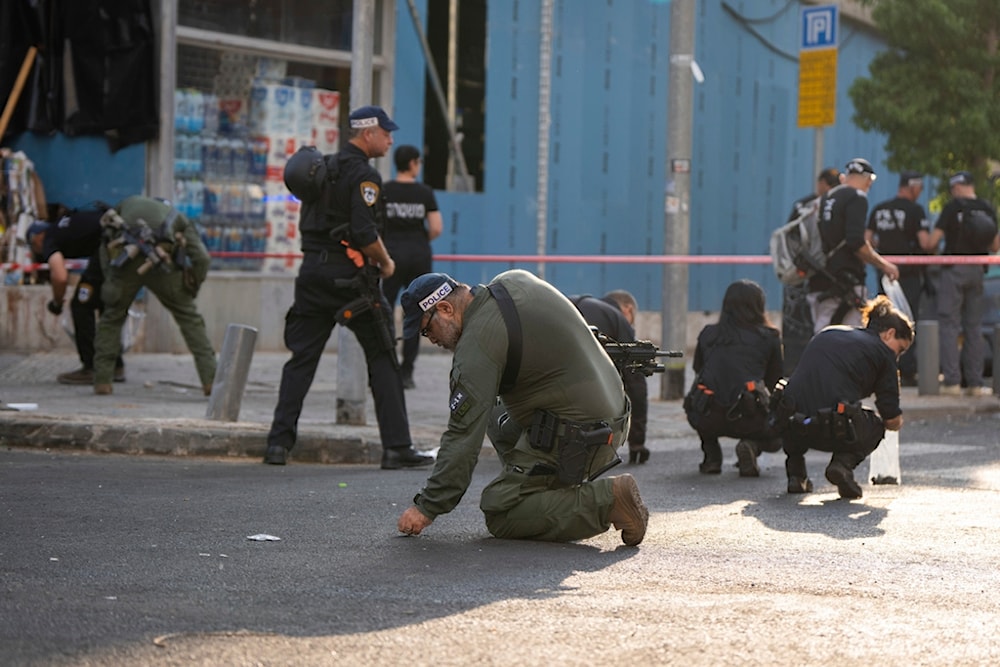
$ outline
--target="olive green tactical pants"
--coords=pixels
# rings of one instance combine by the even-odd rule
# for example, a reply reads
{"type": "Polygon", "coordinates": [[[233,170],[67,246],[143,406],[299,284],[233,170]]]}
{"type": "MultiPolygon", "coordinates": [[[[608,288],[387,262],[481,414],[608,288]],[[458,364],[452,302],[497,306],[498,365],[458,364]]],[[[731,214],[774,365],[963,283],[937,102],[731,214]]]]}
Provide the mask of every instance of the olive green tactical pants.
{"type": "MultiPolygon", "coordinates": [[[[608,518],[613,502],[612,478],[606,477],[572,486],[562,486],[555,475],[528,475],[535,463],[553,465],[552,457],[532,449],[528,443],[527,432],[509,422],[504,429],[497,428],[499,414],[506,410],[501,403],[494,411],[487,433],[499,453],[503,451],[504,470],[483,490],[480,506],[491,534],[499,538],[566,542],[589,538],[607,531],[611,525],[608,518]]],[[[624,441],[625,431],[615,433],[612,445],[599,446],[587,474],[592,474],[614,460],[616,450],[624,441]]]]}
{"type": "Polygon", "coordinates": [[[137,257],[119,268],[105,266],[105,281],[102,287],[102,297],[105,308],[99,319],[95,341],[94,384],[112,384],[115,359],[119,355],[121,346],[121,330],[128,316],[128,310],[140,289],[144,286],[155,295],[164,307],[171,312],[194,359],[200,381],[203,386],[212,384],[216,373],[216,356],[207,334],[204,320],[197,310],[194,297],[184,288],[182,272],[176,269],[166,273],[155,267],[141,276],[135,269],[143,263],[137,257]]]}

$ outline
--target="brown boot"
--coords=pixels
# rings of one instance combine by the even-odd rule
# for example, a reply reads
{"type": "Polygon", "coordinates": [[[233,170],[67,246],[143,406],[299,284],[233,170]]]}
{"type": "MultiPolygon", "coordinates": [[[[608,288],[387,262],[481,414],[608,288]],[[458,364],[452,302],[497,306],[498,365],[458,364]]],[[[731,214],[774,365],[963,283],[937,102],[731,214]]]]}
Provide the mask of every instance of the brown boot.
{"type": "Polygon", "coordinates": [[[204,396],[211,396],[212,391],[213,387],[213,384],[207,384],[203,385],[203,390],[204,396]]]}
{"type": "Polygon", "coordinates": [[[613,503],[608,516],[609,521],[621,532],[621,537],[624,544],[630,546],[635,546],[642,542],[647,528],[649,513],[640,496],[637,484],[633,476],[628,473],[610,478],[613,482],[613,503]]]}
{"type": "Polygon", "coordinates": [[[94,372],[92,368],[81,367],[77,370],[60,374],[57,376],[57,380],[60,384],[73,385],[89,385],[94,383],[94,372]]]}
{"type": "Polygon", "coordinates": [[[98,395],[110,395],[113,393],[113,389],[112,384],[108,383],[109,384],[94,384],[94,393],[98,395]]]}

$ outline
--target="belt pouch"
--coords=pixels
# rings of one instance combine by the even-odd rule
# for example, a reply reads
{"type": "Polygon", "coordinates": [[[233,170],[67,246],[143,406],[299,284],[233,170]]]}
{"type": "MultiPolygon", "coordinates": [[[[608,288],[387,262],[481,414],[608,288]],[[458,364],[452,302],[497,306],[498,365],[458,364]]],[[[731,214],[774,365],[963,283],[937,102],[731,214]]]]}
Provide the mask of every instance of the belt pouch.
{"type": "Polygon", "coordinates": [[[558,439],[557,475],[560,482],[570,485],[580,484],[583,480],[587,463],[587,446],[579,425],[566,423],[565,435],[558,439]]]}
{"type": "Polygon", "coordinates": [[[528,439],[530,446],[534,449],[545,452],[551,452],[556,441],[558,434],[559,418],[551,412],[542,410],[538,410],[533,415],[531,424],[528,431],[528,439]]]}

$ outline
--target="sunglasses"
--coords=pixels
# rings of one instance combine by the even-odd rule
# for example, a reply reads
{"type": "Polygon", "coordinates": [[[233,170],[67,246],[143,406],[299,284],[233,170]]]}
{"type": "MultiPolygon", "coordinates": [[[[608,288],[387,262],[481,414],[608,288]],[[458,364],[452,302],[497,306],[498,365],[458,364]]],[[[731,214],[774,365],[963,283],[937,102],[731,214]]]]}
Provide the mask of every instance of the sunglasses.
{"type": "Polygon", "coordinates": [[[428,335],[432,320],[438,311],[435,307],[431,312],[431,314],[426,323],[420,330],[419,332],[422,337],[427,337],[428,335]]]}

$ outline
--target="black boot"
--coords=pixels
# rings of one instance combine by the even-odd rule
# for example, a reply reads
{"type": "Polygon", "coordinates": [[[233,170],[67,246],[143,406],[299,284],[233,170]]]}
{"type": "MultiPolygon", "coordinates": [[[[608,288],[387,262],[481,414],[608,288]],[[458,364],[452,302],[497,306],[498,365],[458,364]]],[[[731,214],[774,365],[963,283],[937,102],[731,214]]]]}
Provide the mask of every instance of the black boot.
{"type": "Polygon", "coordinates": [[[721,447],[717,438],[702,437],[701,448],[704,454],[703,462],[699,466],[699,472],[702,474],[720,474],[722,466],[722,456],[721,447]]]}
{"type": "Polygon", "coordinates": [[[381,469],[396,469],[422,467],[430,465],[435,461],[434,457],[422,454],[416,450],[412,447],[392,448],[388,448],[384,450],[381,462],[381,469]]]}
{"type": "Polygon", "coordinates": [[[280,465],[286,465],[287,449],[280,445],[272,444],[267,446],[263,461],[265,464],[280,465]]]}

